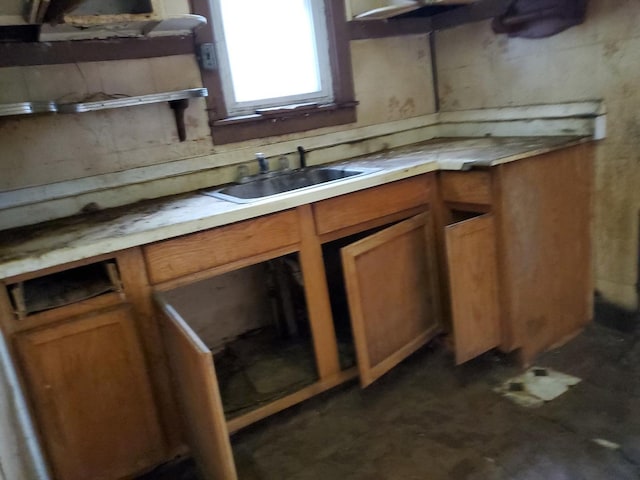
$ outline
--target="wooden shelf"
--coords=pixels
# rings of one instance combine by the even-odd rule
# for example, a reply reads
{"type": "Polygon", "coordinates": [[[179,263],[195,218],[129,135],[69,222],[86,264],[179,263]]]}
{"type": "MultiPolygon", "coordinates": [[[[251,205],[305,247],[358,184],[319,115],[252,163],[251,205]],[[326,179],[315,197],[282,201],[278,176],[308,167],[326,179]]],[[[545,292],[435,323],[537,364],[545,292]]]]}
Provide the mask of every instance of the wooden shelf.
{"type": "Polygon", "coordinates": [[[62,24],[52,26],[47,24],[41,24],[39,38],[40,42],[101,39],[119,37],[149,37],[187,35],[191,34],[193,30],[207,23],[206,18],[199,15],[184,14],[160,18],[152,17],[148,15],[118,15],[86,17],[79,17],[62,24]]]}
{"type": "MultiPolygon", "coordinates": [[[[355,16],[354,20],[358,21],[363,20],[380,20],[392,18],[401,15],[423,8],[430,11],[434,7],[444,7],[464,5],[474,3],[479,0],[413,0],[401,4],[389,5],[384,7],[378,8],[363,12],[355,16]]],[[[439,13],[437,9],[435,13],[439,13]]]]}
{"type": "Polygon", "coordinates": [[[59,113],[79,113],[109,109],[128,107],[155,103],[168,102],[209,96],[207,88],[195,88],[185,90],[137,96],[129,96],[90,102],[82,102],[62,104],[57,105],[59,113]]]}
{"type": "Polygon", "coordinates": [[[54,102],[27,102],[8,104],[0,104],[0,117],[42,113],[52,113],[71,114],[137,106],[156,103],[168,102],[174,113],[180,141],[186,140],[186,129],[184,121],[184,112],[188,106],[190,99],[208,96],[208,90],[203,87],[183,90],[137,96],[124,96],[96,101],[81,102],[58,104],[54,102]]]}
{"type": "Polygon", "coordinates": [[[455,8],[451,3],[438,2],[424,6],[394,18],[354,20],[348,22],[350,40],[356,40],[408,35],[424,34],[455,27],[468,23],[489,19],[504,14],[512,0],[479,0],[472,3],[461,1],[456,3],[468,3],[455,8]],[[442,12],[443,7],[454,7],[442,12]],[[435,14],[433,9],[438,9],[435,14]]]}
{"type": "Polygon", "coordinates": [[[0,104],[0,117],[5,116],[11,116],[44,113],[54,113],[58,111],[57,106],[54,102],[19,102],[21,103],[4,104],[0,104]]]}

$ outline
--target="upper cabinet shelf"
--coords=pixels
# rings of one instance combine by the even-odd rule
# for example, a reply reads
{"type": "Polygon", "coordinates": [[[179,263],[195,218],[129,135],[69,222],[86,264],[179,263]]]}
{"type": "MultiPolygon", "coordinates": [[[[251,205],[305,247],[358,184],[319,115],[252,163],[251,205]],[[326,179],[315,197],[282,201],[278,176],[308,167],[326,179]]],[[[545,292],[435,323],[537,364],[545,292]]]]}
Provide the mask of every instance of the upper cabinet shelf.
{"type": "Polygon", "coordinates": [[[456,5],[456,6],[473,3],[478,0],[405,0],[394,2],[390,5],[374,8],[354,15],[353,20],[357,21],[370,20],[383,20],[391,18],[417,10],[426,7],[439,7],[456,5]]]}
{"type": "MultiPolygon", "coordinates": [[[[504,14],[513,0],[423,0],[417,1],[396,2],[392,5],[383,6],[362,11],[351,10],[347,15],[352,20],[348,22],[350,38],[354,40],[429,33],[469,23],[492,18],[504,14]]],[[[371,4],[375,4],[375,0],[371,0],[371,4]]]]}
{"type": "Polygon", "coordinates": [[[26,102],[7,104],[0,104],[0,116],[11,116],[28,114],[47,113],[78,113],[143,105],[155,103],[168,102],[172,102],[209,96],[207,88],[194,88],[182,90],[137,96],[124,96],[97,101],[66,103],[44,102],[26,102]]]}
{"type": "Polygon", "coordinates": [[[109,22],[104,18],[96,18],[94,22],[83,23],[79,22],[68,23],[52,26],[44,23],[40,29],[39,40],[42,42],[76,40],[103,39],[117,37],[148,37],[182,35],[188,35],[196,28],[207,23],[206,18],[198,15],[184,14],[155,20],[147,18],[139,19],[131,19],[129,15],[124,18],[117,18],[117,16],[109,16],[109,22]]]}
{"type": "Polygon", "coordinates": [[[115,0],[111,1],[97,0],[31,0],[27,14],[29,22],[35,24],[44,23],[59,24],[63,23],[82,24],[97,22],[112,22],[116,16],[120,20],[125,17],[131,20],[150,19],[158,19],[160,6],[157,0],[115,0]]]}
{"type": "Polygon", "coordinates": [[[117,37],[148,37],[190,34],[196,27],[207,23],[204,17],[187,13],[167,16],[162,0],[31,0],[25,15],[26,23],[39,26],[38,40],[47,42],[54,41],[101,39],[117,37]]]}
{"type": "Polygon", "coordinates": [[[32,114],[41,113],[54,113],[58,111],[57,105],[53,102],[19,102],[21,103],[4,104],[0,104],[0,117],[5,116],[11,116],[32,114]]]}

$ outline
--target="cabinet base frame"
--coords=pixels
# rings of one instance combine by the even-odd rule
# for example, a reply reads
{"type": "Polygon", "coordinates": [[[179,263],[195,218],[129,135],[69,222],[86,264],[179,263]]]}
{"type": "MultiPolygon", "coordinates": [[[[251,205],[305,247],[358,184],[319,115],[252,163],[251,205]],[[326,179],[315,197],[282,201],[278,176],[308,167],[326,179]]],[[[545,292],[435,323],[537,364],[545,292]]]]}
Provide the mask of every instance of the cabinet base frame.
{"type": "Polygon", "coordinates": [[[356,366],[328,378],[321,380],[298,391],[245,414],[227,421],[227,427],[230,435],[254,423],[313,397],[321,393],[336,387],[343,383],[356,379],[359,375],[356,366]]]}

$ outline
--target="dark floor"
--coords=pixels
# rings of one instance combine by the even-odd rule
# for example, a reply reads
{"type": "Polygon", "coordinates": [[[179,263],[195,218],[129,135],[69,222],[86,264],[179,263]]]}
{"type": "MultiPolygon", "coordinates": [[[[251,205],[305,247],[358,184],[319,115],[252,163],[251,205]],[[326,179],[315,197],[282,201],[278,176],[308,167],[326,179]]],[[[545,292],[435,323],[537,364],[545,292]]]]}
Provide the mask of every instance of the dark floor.
{"type": "MultiPolygon", "coordinates": [[[[232,438],[240,480],[471,480],[517,479],[521,480],[640,479],[640,335],[620,332],[595,324],[563,348],[543,355],[536,364],[581,377],[584,381],[562,396],[536,409],[526,409],[501,398],[491,389],[520,372],[508,358],[491,353],[460,367],[453,367],[450,355],[436,345],[425,348],[363,392],[354,382],[250,427],[232,438]],[[618,449],[601,446],[593,439],[603,439],[618,445],[618,449]]],[[[188,461],[147,476],[144,480],[196,480],[194,468],[188,461]]]]}

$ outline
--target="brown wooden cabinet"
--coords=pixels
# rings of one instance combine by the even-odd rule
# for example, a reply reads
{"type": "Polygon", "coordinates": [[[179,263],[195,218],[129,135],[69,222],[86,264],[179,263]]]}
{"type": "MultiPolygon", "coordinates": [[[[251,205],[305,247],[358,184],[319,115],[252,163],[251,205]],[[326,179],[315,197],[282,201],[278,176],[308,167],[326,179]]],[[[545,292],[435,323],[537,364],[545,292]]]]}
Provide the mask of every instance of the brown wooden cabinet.
{"type": "Polygon", "coordinates": [[[447,292],[449,318],[457,363],[462,363],[494,347],[500,347],[504,352],[518,350],[521,363],[526,366],[541,352],[566,340],[577,333],[591,320],[593,290],[591,264],[591,209],[593,166],[591,145],[579,145],[534,157],[479,170],[464,172],[440,172],[439,178],[442,207],[441,256],[444,260],[441,270],[447,292]]]}
{"type": "Polygon", "coordinates": [[[84,315],[66,322],[18,334],[15,341],[37,422],[56,480],[113,480],[137,473],[161,461],[165,453],[163,435],[159,427],[156,410],[130,307],[125,304],[116,307],[84,315]]]}
{"type": "MultiPolygon", "coordinates": [[[[200,272],[182,267],[158,267],[172,263],[182,265],[177,256],[190,260],[203,247],[193,243],[190,236],[148,246],[145,253],[152,271],[151,278],[167,278],[154,272],[162,270],[185,272],[183,276],[158,284],[156,296],[173,374],[189,446],[205,478],[217,480],[236,478],[229,440],[229,433],[353,378],[359,371],[363,387],[370,384],[440,332],[439,298],[433,226],[428,206],[435,187],[435,175],[426,175],[300,207],[294,211],[273,214],[256,220],[261,232],[259,249],[247,253],[240,262],[234,252],[234,240],[253,229],[249,221],[198,234],[217,237],[216,250],[209,255],[202,253],[199,264],[212,267],[200,272]],[[169,299],[176,286],[182,288],[190,283],[275,259],[292,251],[299,255],[318,379],[312,383],[237,417],[224,418],[223,411],[225,406],[218,384],[220,376],[212,353],[180,311],[169,299]],[[342,250],[342,268],[347,291],[358,368],[341,369],[322,244],[345,237],[347,245],[342,250]],[[288,228],[287,241],[283,243],[280,226],[283,218],[290,218],[291,214],[297,215],[297,223],[288,228]]],[[[216,302],[214,297],[202,301],[216,302]]]]}
{"type": "Polygon", "coordinates": [[[45,456],[56,480],[93,479],[116,480],[140,473],[167,459],[176,448],[175,431],[165,412],[175,409],[164,386],[166,369],[160,345],[145,305],[150,301],[142,257],[138,248],[114,253],[0,280],[0,324],[9,338],[33,414],[45,456]]]}
{"type": "Polygon", "coordinates": [[[366,387],[440,332],[443,315],[447,320],[456,363],[464,363],[497,346],[506,351],[521,349],[523,364],[546,347],[579,329],[589,318],[588,236],[590,187],[587,181],[589,159],[583,160],[584,150],[577,148],[487,169],[424,175],[303,206],[291,210],[197,234],[197,238],[217,239],[212,253],[193,235],[144,247],[152,279],[163,280],[154,287],[158,292],[297,252],[302,270],[318,376],[315,383],[225,423],[214,358],[196,333],[161,294],[158,299],[173,371],[191,449],[208,479],[235,478],[228,434],[354,377],[355,371],[341,369],[331,288],[336,277],[329,277],[328,244],[338,249],[361,384],[366,387]],[[536,332],[522,333],[533,326],[530,313],[522,308],[538,297],[546,316],[559,314],[557,326],[544,329],[545,343],[540,342],[536,332]],[[540,292],[575,300],[574,304],[543,302],[540,292]],[[550,282],[555,290],[538,283],[541,275],[557,275],[568,283],[550,282]],[[582,247],[570,253],[571,235],[580,235],[582,247]],[[565,196],[581,208],[573,213],[562,203],[565,196]],[[549,247],[539,251],[532,238],[549,247]],[[559,180],[546,183],[550,170],[559,180]],[[580,160],[585,162],[585,172],[577,172],[580,160]],[[532,196],[518,201],[517,195],[532,196]]]}
{"type": "MultiPolygon", "coordinates": [[[[457,363],[465,362],[493,348],[519,352],[524,365],[542,351],[575,334],[592,318],[591,242],[590,238],[592,161],[590,146],[582,145],[515,162],[472,171],[429,173],[252,219],[102,257],[8,279],[0,292],[0,318],[4,331],[11,335],[46,452],[57,479],[121,479],[162,461],[180,444],[180,430],[207,480],[234,480],[236,476],[229,434],[358,376],[366,387],[444,329],[449,332],[457,363]],[[250,269],[272,268],[274,264],[296,263],[301,302],[289,305],[288,316],[304,307],[312,378],[281,395],[266,399],[250,410],[225,418],[219,363],[197,329],[193,329],[171,298],[171,291],[250,269]],[[90,297],[33,314],[11,295],[12,282],[23,282],[91,263],[106,260],[123,278],[111,287],[100,280],[90,297]],[[344,363],[339,315],[343,315],[357,363],[344,363]],[[341,311],[336,305],[336,290],[345,304],[341,311]]],[[[196,300],[204,305],[219,303],[213,293],[196,300]]]]}
{"type": "Polygon", "coordinates": [[[530,364],[538,354],[575,336],[591,320],[593,313],[593,285],[591,232],[592,218],[593,147],[589,143],[548,153],[537,157],[500,165],[491,171],[495,184],[494,197],[496,201],[498,250],[501,294],[504,321],[502,348],[506,350],[518,349],[522,364],[530,364]]]}

